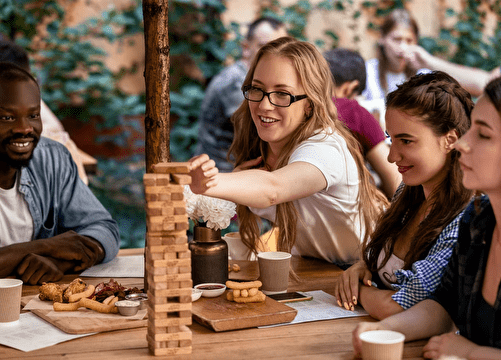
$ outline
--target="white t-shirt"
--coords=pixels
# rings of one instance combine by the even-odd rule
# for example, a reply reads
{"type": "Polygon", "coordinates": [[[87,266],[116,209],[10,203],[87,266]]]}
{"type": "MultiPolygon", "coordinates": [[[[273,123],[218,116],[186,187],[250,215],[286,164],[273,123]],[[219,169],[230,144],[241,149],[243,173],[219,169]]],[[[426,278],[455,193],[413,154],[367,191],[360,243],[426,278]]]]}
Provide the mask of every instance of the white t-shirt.
{"type": "Polygon", "coordinates": [[[16,176],[16,180],[15,184],[12,188],[7,190],[0,188],[0,247],[2,247],[13,244],[31,241],[33,236],[33,220],[27,204],[23,196],[19,190],[19,183],[20,173],[18,172],[16,176]]]}
{"type": "MultiPolygon", "coordinates": [[[[359,187],[359,178],[356,163],[348,149],[345,140],[337,133],[327,135],[323,132],[313,136],[299,145],[293,152],[288,163],[299,162],[307,162],[318,168],[324,176],[327,182],[326,188],[310,196],[294,201],[294,205],[299,215],[297,227],[297,235],[292,254],[315,257],[335,263],[352,263],[360,257],[360,247],[364,232],[358,212],[358,204],[357,199],[359,187]]],[[[250,208],[253,213],[274,222],[276,210],[276,205],[264,209],[250,208]]]]}
{"type": "MultiPolygon", "coordinates": [[[[405,265],[404,261],[392,253],[389,259],[385,265],[377,272],[381,280],[385,285],[389,289],[393,289],[392,284],[396,283],[397,277],[396,279],[395,271],[403,269],[404,265],[405,265]]],[[[379,267],[387,253],[383,249],[380,253],[378,258],[377,265],[379,267]]]]}
{"type": "MultiPolygon", "coordinates": [[[[397,89],[397,85],[404,83],[407,79],[405,73],[399,73],[387,72],[386,74],[387,92],[384,91],[380,83],[379,62],[376,57],[365,62],[367,75],[366,80],[366,87],[362,94],[363,97],[367,100],[385,99],[389,93],[397,89]]],[[[427,73],[431,70],[423,68],[418,70],[417,73],[427,73]]]]}

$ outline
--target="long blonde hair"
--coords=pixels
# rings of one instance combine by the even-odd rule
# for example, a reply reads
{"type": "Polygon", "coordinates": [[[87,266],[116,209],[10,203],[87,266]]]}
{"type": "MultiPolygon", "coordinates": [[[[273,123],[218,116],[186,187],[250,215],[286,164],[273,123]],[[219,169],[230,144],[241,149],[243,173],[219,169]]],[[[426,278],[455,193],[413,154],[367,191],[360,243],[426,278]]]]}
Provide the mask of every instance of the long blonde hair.
{"type": "MultiPolygon", "coordinates": [[[[312,136],[321,129],[326,133],[337,132],[345,139],[349,150],[356,162],[360,181],[358,197],[359,213],[364,222],[366,235],[371,232],[374,223],[380,211],[380,205],[386,205],[386,197],[375,187],[370,174],[364,165],[364,161],[357,142],[348,129],[338,120],[337,111],[331,97],[333,93],[333,81],[331,72],[325,59],[313,45],[307,42],[299,41],[290,37],[282,37],[266,44],[259,50],[252,62],[242,87],[251,84],[257,64],[265,54],[269,54],[286,58],[291,60],[297,72],[312,110],[295,131],[283,149],[276,162],[275,169],[286,166],[293,151],[299,144],[312,136]]],[[[252,120],[247,100],[246,99],[232,116],[235,132],[234,139],[229,151],[229,157],[234,156],[236,167],[246,161],[262,156],[265,163],[267,158],[267,143],[261,140],[258,135],[257,130],[252,120]]],[[[279,228],[278,250],[290,252],[296,240],[298,214],[292,202],[277,204],[276,210],[275,225],[279,228]]],[[[251,250],[256,251],[260,233],[259,218],[251,212],[247,206],[238,205],[237,209],[241,238],[251,250]]]]}

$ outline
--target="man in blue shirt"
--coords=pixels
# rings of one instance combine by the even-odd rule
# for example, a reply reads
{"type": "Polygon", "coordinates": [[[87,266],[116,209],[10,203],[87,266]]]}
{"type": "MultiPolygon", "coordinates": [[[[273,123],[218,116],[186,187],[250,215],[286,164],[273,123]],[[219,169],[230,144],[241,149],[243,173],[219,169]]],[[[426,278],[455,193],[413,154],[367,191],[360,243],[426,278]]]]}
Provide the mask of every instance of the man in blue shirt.
{"type": "Polygon", "coordinates": [[[13,64],[0,62],[0,277],[15,275],[30,284],[59,280],[65,272],[78,272],[97,263],[110,260],[118,254],[120,240],[117,224],[84,183],[79,179],[77,168],[66,148],[57,142],[41,137],[42,125],[40,114],[40,90],[36,81],[27,71],[13,64]]]}

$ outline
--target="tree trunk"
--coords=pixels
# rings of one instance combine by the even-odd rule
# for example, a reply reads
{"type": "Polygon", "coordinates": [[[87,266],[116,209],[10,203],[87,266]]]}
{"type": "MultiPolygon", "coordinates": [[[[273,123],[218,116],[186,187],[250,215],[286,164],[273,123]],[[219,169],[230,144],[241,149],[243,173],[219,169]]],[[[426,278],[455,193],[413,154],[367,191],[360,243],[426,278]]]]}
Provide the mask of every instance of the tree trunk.
{"type": "Polygon", "coordinates": [[[145,143],[146,173],[152,173],[152,165],[170,160],[170,143],[169,128],[170,106],[169,83],[169,67],[170,63],[169,56],[168,25],[168,0],[143,0],[143,10],[145,45],[145,63],[146,105],[145,128],[145,143]]]}

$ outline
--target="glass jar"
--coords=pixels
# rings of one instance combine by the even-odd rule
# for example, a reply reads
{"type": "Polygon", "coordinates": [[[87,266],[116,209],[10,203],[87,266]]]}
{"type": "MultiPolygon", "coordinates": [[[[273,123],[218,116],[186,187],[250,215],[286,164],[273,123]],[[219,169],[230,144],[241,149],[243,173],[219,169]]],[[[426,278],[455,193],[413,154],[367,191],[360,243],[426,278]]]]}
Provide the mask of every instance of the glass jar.
{"type": "Polygon", "coordinates": [[[203,283],[218,283],[225,284],[228,279],[228,246],[226,242],[221,239],[221,231],[195,225],[193,241],[188,244],[191,252],[191,261],[193,286],[203,283]]]}

